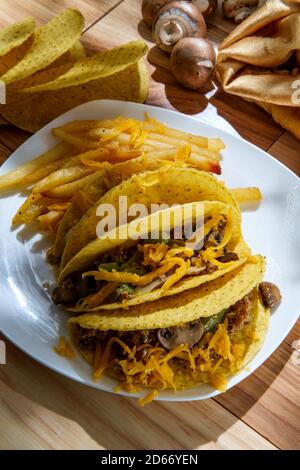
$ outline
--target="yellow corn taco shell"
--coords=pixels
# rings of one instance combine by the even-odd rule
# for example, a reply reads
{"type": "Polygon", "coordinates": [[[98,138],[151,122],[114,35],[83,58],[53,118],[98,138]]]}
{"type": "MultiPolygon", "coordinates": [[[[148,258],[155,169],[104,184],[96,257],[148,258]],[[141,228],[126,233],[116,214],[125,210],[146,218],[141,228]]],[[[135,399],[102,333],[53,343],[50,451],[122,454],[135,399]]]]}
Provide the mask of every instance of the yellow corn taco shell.
{"type": "Polygon", "coordinates": [[[222,183],[209,173],[190,168],[175,167],[167,167],[151,172],[147,172],[135,175],[109,191],[102,197],[88,210],[74,227],[68,237],[62,257],[61,268],[64,268],[69,261],[83,248],[90,242],[96,238],[96,228],[99,218],[96,214],[97,209],[100,204],[111,204],[118,210],[119,199],[120,195],[127,197],[128,207],[132,204],[139,203],[144,205],[150,208],[151,204],[182,204],[190,202],[208,200],[219,201],[230,205],[236,209],[236,213],[237,223],[240,223],[240,210],[236,201],[230,192],[222,183]]]}
{"type": "Polygon", "coordinates": [[[134,306],[127,310],[119,308],[112,311],[102,311],[98,313],[88,313],[69,319],[69,323],[79,325],[83,328],[91,329],[124,331],[139,330],[155,328],[167,328],[218,314],[222,310],[234,304],[256,287],[263,277],[266,262],[262,256],[256,255],[241,266],[218,278],[205,283],[195,289],[190,289],[173,296],[162,298],[156,301],[134,306]]]}
{"type": "MultiPolygon", "coordinates": [[[[109,313],[95,314],[87,314],[69,319],[72,336],[77,347],[84,358],[95,367],[95,358],[94,351],[84,347],[80,342],[81,331],[98,330],[104,331],[111,330],[124,332],[129,331],[154,329],[171,327],[217,314],[224,309],[228,309],[252,291],[253,300],[251,321],[244,326],[240,331],[229,338],[224,324],[216,334],[210,336],[213,343],[219,334],[219,345],[216,350],[223,358],[220,365],[211,365],[209,360],[202,366],[195,366],[192,356],[198,353],[190,350],[190,360],[182,360],[181,356],[172,351],[167,361],[168,353],[164,353],[164,357],[159,364],[152,362],[151,366],[162,379],[154,381],[146,374],[134,375],[133,369],[124,376],[124,372],[128,366],[128,360],[132,361],[131,357],[118,363],[123,363],[123,370],[113,362],[108,360],[103,372],[108,375],[126,382],[127,387],[133,384],[136,388],[147,387],[181,390],[194,387],[202,383],[208,383],[219,389],[224,390],[229,376],[238,373],[256,354],[262,345],[267,332],[269,321],[269,312],[263,305],[257,287],[258,283],[262,280],[264,269],[264,258],[256,256],[242,266],[222,277],[211,281],[201,287],[184,292],[169,299],[163,299],[141,306],[132,307],[127,313],[122,310],[109,313]],[[228,342],[225,354],[219,348],[224,349],[224,341],[228,342]],[[229,355],[230,359],[225,358],[229,355]]],[[[143,367],[137,358],[136,367],[142,372],[143,367]]],[[[147,366],[150,367],[150,361],[147,366]]]]}
{"type": "Polygon", "coordinates": [[[25,89],[22,91],[32,93],[53,90],[57,90],[63,88],[80,85],[93,80],[113,75],[125,69],[129,66],[134,64],[144,56],[147,50],[147,45],[142,41],[133,41],[121,46],[117,47],[113,49],[100,52],[89,57],[85,57],[75,62],[73,66],[64,74],[52,81],[25,89]]]}
{"type": "Polygon", "coordinates": [[[112,99],[136,102],[144,102],[147,96],[149,84],[148,70],[143,59],[137,63],[133,64],[120,72],[108,77],[90,81],[86,84],[51,91],[23,94],[17,102],[12,102],[7,105],[0,105],[0,114],[11,123],[18,127],[33,133],[63,113],[85,102],[100,99],[112,99]]]}
{"type": "Polygon", "coordinates": [[[152,170],[165,167],[167,165],[160,160],[156,160],[142,157],[138,157],[112,166],[106,169],[102,169],[95,173],[96,177],[94,182],[85,186],[82,190],[83,197],[87,205],[81,203],[80,194],[78,202],[78,195],[74,197],[65,213],[63,218],[59,225],[54,245],[51,251],[55,264],[59,263],[62,254],[65,246],[67,237],[72,235],[68,233],[72,228],[81,218],[88,209],[92,205],[110,189],[120,184],[123,180],[127,179],[135,174],[148,170],[152,170]]]}
{"type": "MultiPolygon", "coordinates": [[[[114,249],[131,246],[138,243],[130,238],[131,230],[136,224],[137,233],[141,234],[141,238],[148,238],[147,234],[155,227],[159,228],[159,233],[164,233],[180,224],[178,221],[183,213],[188,214],[189,220],[194,221],[201,214],[205,218],[213,214],[222,215],[226,217],[229,228],[227,250],[238,254],[238,260],[222,264],[212,273],[186,276],[177,281],[169,288],[158,287],[149,292],[142,290],[133,297],[116,303],[109,303],[91,308],[88,303],[81,303],[70,310],[79,312],[86,311],[94,311],[100,309],[114,309],[120,307],[125,308],[158,299],[166,296],[170,296],[198,286],[210,280],[224,275],[244,263],[250,254],[250,250],[241,237],[239,219],[237,213],[233,207],[220,202],[210,201],[192,203],[163,210],[120,227],[92,242],[75,255],[62,271],[59,277],[59,284],[69,275],[75,272],[89,271],[89,267],[102,255],[114,249]]],[[[185,217],[184,222],[188,221],[185,217]]]]}
{"type": "Polygon", "coordinates": [[[5,73],[1,78],[6,84],[21,80],[38,71],[46,67],[70,49],[75,42],[79,39],[84,25],[84,20],[80,12],[74,9],[70,8],[65,10],[46,24],[35,30],[33,37],[33,41],[29,50],[23,58],[12,68],[5,73]]]}
{"type": "Polygon", "coordinates": [[[4,74],[15,66],[23,59],[30,49],[33,42],[33,35],[31,35],[19,46],[12,49],[2,56],[0,58],[0,75],[1,79],[4,74]]]}
{"type": "Polygon", "coordinates": [[[31,35],[33,33],[35,26],[35,21],[32,17],[28,17],[23,20],[13,24],[1,30],[0,31],[0,57],[8,53],[8,52],[24,43],[31,35]]]}

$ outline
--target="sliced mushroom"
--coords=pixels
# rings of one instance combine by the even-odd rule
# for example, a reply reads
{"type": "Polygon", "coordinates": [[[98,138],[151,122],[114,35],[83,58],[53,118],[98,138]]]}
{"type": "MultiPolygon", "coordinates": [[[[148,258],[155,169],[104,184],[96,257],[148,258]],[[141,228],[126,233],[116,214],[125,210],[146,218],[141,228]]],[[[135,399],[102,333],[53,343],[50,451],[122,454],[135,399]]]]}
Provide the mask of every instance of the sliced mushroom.
{"type": "Polygon", "coordinates": [[[198,343],[201,338],[203,334],[204,330],[201,320],[181,326],[178,326],[159,329],[157,335],[159,341],[163,347],[169,350],[173,349],[182,344],[185,344],[191,347],[198,343]]]}
{"type": "Polygon", "coordinates": [[[268,282],[264,282],[260,283],[259,288],[264,306],[268,308],[273,309],[277,307],[280,303],[281,301],[281,294],[279,289],[275,284],[268,282]]]}
{"type": "Polygon", "coordinates": [[[222,12],[223,16],[230,19],[234,19],[236,24],[240,23],[250,16],[256,9],[259,3],[259,0],[224,0],[222,6],[222,12]]]}
{"type": "Polygon", "coordinates": [[[183,1],[172,1],[160,9],[154,21],[152,33],[153,39],[160,48],[170,53],[176,43],[181,39],[185,37],[206,37],[206,26],[204,18],[196,6],[191,3],[183,1]]]}

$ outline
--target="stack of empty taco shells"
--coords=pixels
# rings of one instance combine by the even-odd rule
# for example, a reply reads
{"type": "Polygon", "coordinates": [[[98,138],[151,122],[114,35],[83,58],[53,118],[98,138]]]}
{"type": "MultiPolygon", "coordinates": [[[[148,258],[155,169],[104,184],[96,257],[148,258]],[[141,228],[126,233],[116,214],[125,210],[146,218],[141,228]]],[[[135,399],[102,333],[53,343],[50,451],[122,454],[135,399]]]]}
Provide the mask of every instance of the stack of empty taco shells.
{"type": "Polygon", "coordinates": [[[300,138],[300,35],[300,0],[287,1],[279,0],[269,0],[264,5],[238,26],[232,32],[223,42],[220,47],[216,70],[217,77],[226,92],[236,95],[255,102],[271,114],[274,120],[296,136],[300,138]]]}

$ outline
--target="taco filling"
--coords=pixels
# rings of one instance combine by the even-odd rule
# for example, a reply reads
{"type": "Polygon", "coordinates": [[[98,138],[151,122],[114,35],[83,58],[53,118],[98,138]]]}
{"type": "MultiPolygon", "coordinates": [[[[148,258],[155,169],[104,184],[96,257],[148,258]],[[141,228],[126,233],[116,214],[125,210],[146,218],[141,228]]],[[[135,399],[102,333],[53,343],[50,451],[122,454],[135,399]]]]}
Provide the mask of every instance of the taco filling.
{"type": "MultiPolygon", "coordinates": [[[[107,304],[125,303],[134,298],[146,295],[158,289],[163,295],[182,280],[198,276],[211,275],[217,271],[230,266],[234,267],[239,260],[239,255],[235,252],[231,242],[232,230],[232,223],[228,216],[221,214],[207,216],[204,221],[203,238],[196,248],[191,248],[186,239],[174,239],[174,229],[169,238],[162,238],[157,240],[141,239],[136,242],[134,246],[126,247],[120,246],[111,251],[103,253],[83,270],[73,272],[63,280],[63,282],[54,289],[52,297],[55,304],[61,304],[78,309],[92,309],[107,304]]],[[[207,278],[203,278],[204,283],[207,278]]]]}
{"type": "Polygon", "coordinates": [[[82,355],[94,364],[94,380],[98,379],[105,373],[119,379],[124,389],[128,391],[137,391],[144,387],[152,387],[158,389],[181,389],[200,383],[209,383],[218,389],[225,390],[228,376],[241,369],[246,355],[252,343],[256,341],[259,311],[262,307],[257,287],[248,294],[227,309],[221,310],[218,314],[191,322],[165,328],[128,331],[122,331],[91,329],[84,328],[75,323],[73,333],[82,355]]]}

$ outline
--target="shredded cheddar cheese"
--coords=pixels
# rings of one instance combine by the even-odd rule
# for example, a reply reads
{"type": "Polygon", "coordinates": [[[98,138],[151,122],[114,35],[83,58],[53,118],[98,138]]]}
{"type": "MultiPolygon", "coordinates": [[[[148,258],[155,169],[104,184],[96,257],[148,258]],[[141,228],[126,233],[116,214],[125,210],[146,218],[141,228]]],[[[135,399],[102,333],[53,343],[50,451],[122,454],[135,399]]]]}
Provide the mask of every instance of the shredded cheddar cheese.
{"type": "Polygon", "coordinates": [[[163,284],[162,288],[163,290],[167,290],[173,285],[185,276],[186,273],[190,266],[190,262],[188,261],[184,261],[182,258],[176,257],[168,259],[167,259],[162,262],[162,265],[167,265],[170,261],[174,263],[174,265],[179,265],[179,267],[171,277],[163,284]]]}
{"type": "Polygon", "coordinates": [[[75,352],[74,351],[66,340],[64,336],[61,336],[57,345],[55,346],[54,347],[54,351],[59,355],[63,357],[69,358],[73,358],[75,356],[75,352]]]}
{"type": "Polygon", "coordinates": [[[107,140],[112,140],[119,136],[122,132],[127,131],[131,128],[136,126],[136,122],[135,120],[130,118],[131,119],[125,119],[122,121],[109,132],[108,132],[102,136],[101,137],[101,141],[104,142],[109,141],[107,140]]]}
{"type": "Polygon", "coordinates": [[[189,367],[192,376],[197,382],[210,383],[215,387],[223,391],[226,387],[228,375],[238,370],[245,352],[245,345],[232,343],[227,330],[228,324],[226,319],[223,324],[219,324],[215,332],[205,334],[203,346],[190,347],[186,344],[179,345],[172,350],[168,351],[161,347],[152,347],[148,344],[143,344],[137,347],[130,348],[119,338],[113,337],[107,342],[100,358],[99,356],[101,349],[95,349],[94,374],[94,379],[98,380],[110,364],[118,364],[124,377],[121,382],[122,388],[130,392],[138,391],[143,387],[151,387],[155,389],[140,401],[145,404],[157,396],[157,390],[169,388],[176,390],[177,386],[172,365],[173,361],[177,359],[186,363],[185,367],[189,367]],[[119,360],[112,350],[114,344],[121,346],[124,355],[119,360]],[[147,353],[143,356],[143,360],[138,359],[137,355],[142,349],[147,353]]]}
{"type": "Polygon", "coordinates": [[[138,286],[144,286],[148,284],[156,278],[164,274],[172,268],[174,264],[178,264],[177,259],[167,260],[168,262],[155,270],[146,274],[142,276],[134,273],[122,272],[114,270],[110,272],[99,268],[99,271],[88,271],[83,274],[83,278],[90,276],[92,276],[97,280],[104,280],[110,282],[114,282],[129,283],[138,286]]]}
{"type": "MultiPolygon", "coordinates": [[[[143,259],[142,263],[146,266],[151,266],[152,271],[142,275],[133,272],[121,271],[114,269],[111,271],[99,267],[98,271],[88,271],[83,274],[83,279],[90,276],[99,281],[105,281],[110,284],[104,287],[97,293],[89,296],[84,302],[84,306],[90,308],[96,307],[102,303],[109,294],[113,292],[113,286],[117,286],[118,283],[127,283],[132,285],[141,287],[146,286],[156,279],[162,279],[160,290],[165,291],[169,289],[176,283],[186,276],[191,266],[191,259],[195,254],[195,250],[187,246],[180,246],[175,244],[171,247],[164,243],[146,243],[137,245],[137,250],[143,254],[143,259]]],[[[216,245],[208,247],[197,254],[196,259],[193,260],[193,266],[206,268],[204,262],[208,261],[219,268],[232,265],[235,261],[224,262],[218,261],[218,257],[224,254],[224,248],[232,236],[233,226],[230,207],[226,216],[222,214],[216,214],[213,210],[208,214],[204,225],[204,236],[207,236],[213,229],[217,230],[221,221],[225,221],[224,234],[222,240],[216,245]]]]}
{"type": "Polygon", "coordinates": [[[107,284],[100,289],[97,293],[89,295],[78,302],[77,305],[83,308],[94,308],[102,304],[107,297],[112,293],[114,292],[118,285],[118,283],[114,282],[108,282],[107,284]]]}
{"type": "Polygon", "coordinates": [[[155,266],[165,258],[168,252],[168,246],[162,243],[150,244],[145,243],[144,245],[138,245],[138,251],[139,251],[143,252],[144,256],[144,264],[149,265],[155,266]]]}
{"type": "Polygon", "coordinates": [[[158,396],[158,391],[156,390],[151,390],[145,397],[138,399],[139,403],[142,407],[151,402],[158,396]]]}

